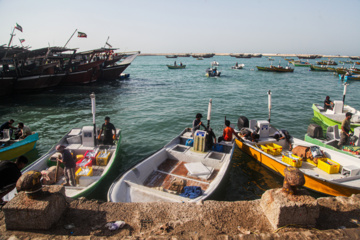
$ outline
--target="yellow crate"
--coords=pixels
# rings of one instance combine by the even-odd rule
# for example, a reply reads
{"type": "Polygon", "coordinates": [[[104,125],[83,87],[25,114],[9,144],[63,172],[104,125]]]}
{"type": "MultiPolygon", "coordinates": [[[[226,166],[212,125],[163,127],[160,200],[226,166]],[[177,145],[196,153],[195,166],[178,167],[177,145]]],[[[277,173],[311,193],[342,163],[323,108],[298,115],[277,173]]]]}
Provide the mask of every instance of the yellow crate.
{"type": "Polygon", "coordinates": [[[279,145],[274,143],[268,143],[270,144],[266,144],[266,146],[269,150],[268,151],[269,154],[276,156],[276,155],[280,155],[282,151],[282,146],[279,145]]]}
{"type": "Polygon", "coordinates": [[[339,173],[340,169],[340,164],[328,158],[319,158],[317,167],[322,170],[328,173],[329,174],[334,174],[339,173]]]}
{"type": "Polygon", "coordinates": [[[317,166],[317,164],[313,161],[310,159],[306,159],[306,163],[307,162],[315,166],[317,166]]]}
{"type": "Polygon", "coordinates": [[[291,157],[283,155],[282,156],[282,161],[290,165],[291,166],[299,168],[302,166],[302,162],[301,158],[293,154],[292,153],[291,157]]]}
{"type": "Polygon", "coordinates": [[[111,152],[106,153],[103,151],[102,151],[98,153],[96,157],[96,165],[101,166],[106,166],[110,157],[111,152]]]}
{"type": "Polygon", "coordinates": [[[260,145],[260,149],[265,152],[268,153],[269,149],[264,145],[260,145]]]}
{"type": "Polygon", "coordinates": [[[80,154],[82,155],[76,155],[76,161],[80,160],[84,158],[84,155],[80,154]]]}
{"type": "Polygon", "coordinates": [[[85,167],[89,169],[90,169],[87,175],[82,175],[81,172],[83,169],[85,169],[85,168],[81,168],[81,167],[76,171],[75,175],[75,179],[77,184],[79,184],[79,179],[81,176],[93,176],[93,168],[91,167],[85,167]]]}

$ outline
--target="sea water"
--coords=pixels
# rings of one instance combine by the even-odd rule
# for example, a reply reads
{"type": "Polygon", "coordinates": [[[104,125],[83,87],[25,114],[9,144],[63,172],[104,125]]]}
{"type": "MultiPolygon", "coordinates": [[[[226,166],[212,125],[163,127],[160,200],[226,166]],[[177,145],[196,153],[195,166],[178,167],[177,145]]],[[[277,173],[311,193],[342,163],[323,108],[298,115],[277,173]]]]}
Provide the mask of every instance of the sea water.
{"type": "MultiPolygon", "coordinates": [[[[109,116],[115,127],[122,129],[121,149],[113,167],[103,183],[101,189],[97,189],[90,197],[105,200],[108,188],[117,176],[141,160],[162,147],[181,132],[186,127],[190,127],[197,113],[202,113],[205,126],[209,99],[213,99],[210,125],[218,138],[222,133],[225,117],[236,127],[238,116],[245,116],[250,119],[268,120],[269,116],[267,91],[271,90],[272,95],[271,122],[275,127],[288,130],[292,136],[303,139],[309,124],[314,122],[320,124],[313,117],[312,103],[322,104],[326,96],[330,96],[332,101],[343,99],[343,84],[336,75],[330,72],[314,72],[305,67],[295,67],[294,73],[275,73],[258,71],[255,66],[279,65],[286,66],[287,62],[279,57],[274,57],[275,61],[270,62],[266,57],[246,59],[239,59],[228,56],[221,56],[200,60],[190,57],[186,58],[168,59],[163,56],[140,56],[124,71],[131,76],[126,80],[120,80],[104,83],[97,83],[81,86],[66,86],[44,91],[40,93],[16,95],[4,98],[0,104],[0,120],[4,122],[12,118],[17,122],[22,122],[38,133],[40,138],[35,149],[27,155],[33,160],[45,153],[55,144],[72,128],[92,125],[91,103],[89,96],[93,91],[96,95],[96,123],[99,128],[104,121],[105,116],[109,116]],[[221,78],[206,78],[205,71],[213,60],[220,63],[221,78]],[[167,69],[166,64],[174,64],[174,61],[187,65],[185,69],[167,69]],[[237,62],[245,65],[244,69],[238,70],[230,69],[237,62]]],[[[259,198],[265,190],[282,186],[282,179],[236,148],[230,167],[229,172],[218,194],[212,199],[230,201],[259,198]]],[[[359,95],[360,91],[360,82],[353,81],[347,88],[345,103],[360,109],[359,95]]],[[[315,59],[309,61],[315,64],[315,59]]]]}

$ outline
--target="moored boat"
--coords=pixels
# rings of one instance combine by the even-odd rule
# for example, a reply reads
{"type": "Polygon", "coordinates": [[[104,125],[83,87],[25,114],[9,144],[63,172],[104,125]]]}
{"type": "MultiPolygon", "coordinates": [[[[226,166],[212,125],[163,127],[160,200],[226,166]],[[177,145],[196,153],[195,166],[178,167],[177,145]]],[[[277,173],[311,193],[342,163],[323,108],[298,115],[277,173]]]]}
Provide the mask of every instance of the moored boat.
{"type": "Polygon", "coordinates": [[[345,81],[350,80],[360,80],[360,75],[345,75],[344,78],[344,80],[347,80],[345,81]]]}
{"type": "Polygon", "coordinates": [[[175,55],[166,55],[166,58],[177,58],[179,56],[175,55]]]}
{"type": "Polygon", "coordinates": [[[170,69],[182,69],[186,68],[186,65],[165,65],[170,69]]]}
{"type": "Polygon", "coordinates": [[[317,61],[316,63],[319,65],[338,65],[335,61],[331,60],[326,61],[322,60],[324,61],[317,61]]]}
{"type": "Polygon", "coordinates": [[[313,71],[329,71],[327,67],[325,66],[320,66],[310,65],[310,70],[313,71]]]}
{"type": "Polygon", "coordinates": [[[38,139],[39,141],[39,137],[38,133],[32,133],[34,134],[28,136],[24,139],[20,139],[14,140],[10,138],[8,129],[7,129],[2,133],[4,134],[2,139],[0,139],[0,160],[12,160],[36,148],[36,143],[38,139]]]}
{"type": "Polygon", "coordinates": [[[263,71],[276,72],[293,72],[294,70],[294,69],[287,66],[288,67],[282,67],[279,65],[278,67],[274,66],[266,67],[256,66],[259,71],[263,71]]]}
{"type": "Polygon", "coordinates": [[[235,66],[232,66],[231,69],[243,69],[245,65],[246,64],[237,64],[236,62],[235,66]]]}
{"type": "Polygon", "coordinates": [[[352,132],[355,128],[360,126],[360,112],[354,108],[348,105],[344,105],[342,101],[332,101],[334,102],[334,106],[333,110],[328,109],[325,111],[323,107],[318,104],[313,104],[312,107],[314,114],[315,117],[322,121],[325,125],[330,126],[339,125],[337,126],[341,127],[341,123],[345,118],[345,114],[350,111],[353,115],[350,121],[352,132]]]}
{"type": "Polygon", "coordinates": [[[253,132],[256,125],[259,129],[259,139],[255,142],[244,138],[240,141],[236,139],[235,142],[240,149],[251,156],[257,161],[280,176],[284,176],[284,169],[289,166],[297,167],[304,175],[305,179],[305,187],[312,190],[329,195],[336,196],[347,196],[360,193],[360,163],[358,158],[313,144],[301,140],[296,138],[291,138],[292,149],[288,142],[284,139],[277,140],[274,135],[279,130],[274,127],[266,120],[262,121],[250,120],[250,125],[246,126],[240,124],[239,128],[251,129],[253,132]],[[297,156],[292,152],[297,146],[308,152],[308,155],[297,156]]]}
{"type": "Polygon", "coordinates": [[[289,61],[289,63],[290,63],[297,67],[311,67],[309,66],[313,65],[308,62],[300,61],[301,60],[297,60],[295,61],[289,61]]]}
{"type": "Polygon", "coordinates": [[[139,53],[138,51],[137,53],[131,54],[119,63],[114,63],[111,65],[106,66],[108,67],[103,67],[101,68],[101,72],[99,78],[99,80],[103,80],[107,81],[114,80],[120,78],[120,77],[122,73],[127,67],[131,65],[132,61],[136,58],[139,53]]]}
{"type": "Polygon", "coordinates": [[[191,136],[192,132],[191,128],[187,128],[162,148],[150,156],[144,159],[116,179],[111,186],[108,192],[108,201],[115,202],[156,202],[160,201],[173,202],[196,202],[204,200],[214,193],[224,178],[229,166],[234,149],[233,141],[223,141],[217,144],[215,150],[207,148],[208,138],[207,132],[199,130],[194,133],[195,137],[191,136]],[[189,141],[193,141],[193,146],[188,145],[189,141]],[[190,195],[187,190],[194,190],[190,195]]]}

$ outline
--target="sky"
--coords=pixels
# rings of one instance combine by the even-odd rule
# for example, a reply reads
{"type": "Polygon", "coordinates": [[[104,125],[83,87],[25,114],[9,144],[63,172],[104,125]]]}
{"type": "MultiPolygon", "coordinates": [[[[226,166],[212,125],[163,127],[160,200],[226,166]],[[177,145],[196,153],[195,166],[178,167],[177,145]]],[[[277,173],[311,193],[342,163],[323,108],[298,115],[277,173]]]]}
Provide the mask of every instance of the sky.
{"type": "Polygon", "coordinates": [[[144,53],[264,53],[341,55],[360,56],[360,0],[345,0],[341,1],[325,0],[209,0],[104,0],[100,1],[88,0],[0,0],[0,45],[8,44],[12,30],[17,22],[23,28],[23,32],[16,30],[12,45],[20,45],[19,39],[25,39],[24,46],[30,46],[34,49],[50,46],[64,46],[75,30],[86,33],[88,38],[77,38],[76,33],[66,47],[77,48],[82,51],[103,47],[108,37],[111,45],[122,51],[140,51],[144,53]]]}

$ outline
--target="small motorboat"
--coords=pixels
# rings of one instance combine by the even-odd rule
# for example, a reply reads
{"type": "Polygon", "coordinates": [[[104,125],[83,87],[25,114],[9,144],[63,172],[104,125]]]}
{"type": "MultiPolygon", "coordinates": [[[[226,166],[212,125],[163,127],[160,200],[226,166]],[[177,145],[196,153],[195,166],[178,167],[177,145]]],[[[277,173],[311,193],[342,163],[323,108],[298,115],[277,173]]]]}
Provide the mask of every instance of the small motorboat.
{"type": "Polygon", "coordinates": [[[242,68],[246,65],[244,64],[235,64],[235,66],[232,66],[231,69],[244,69],[242,68]]]}
{"type": "Polygon", "coordinates": [[[349,196],[360,193],[360,165],[359,158],[311,143],[292,137],[288,140],[291,142],[292,148],[286,139],[280,139],[275,136],[278,129],[273,126],[266,120],[249,120],[243,116],[239,118],[238,125],[240,133],[248,129],[251,131],[258,131],[259,138],[255,141],[242,136],[242,141],[235,139],[235,142],[239,148],[260,163],[280,176],[284,176],[284,169],[290,166],[298,168],[304,175],[305,179],[305,183],[304,187],[315,191],[334,196],[349,196]],[[298,152],[307,152],[303,154],[298,152]],[[247,121],[247,125],[243,124],[247,121]]]}
{"type": "Polygon", "coordinates": [[[24,139],[19,139],[15,140],[11,139],[9,132],[9,129],[4,129],[3,132],[3,138],[0,139],[0,160],[13,160],[22,155],[36,148],[36,143],[38,139],[39,141],[39,137],[38,133],[32,133],[34,134],[28,136],[24,139]]]}
{"type": "Polygon", "coordinates": [[[219,62],[213,61],[212,63],[211,61],[211,66],[219,66],[219,62]]]}
{"type": "Polygon", "coordinates": [[[183,69],[187,66],[185,65],[179,64],[181,65],[168,65],[166,66],[170,69],[183,69]]]}
{"type": "MultiPolygon", "coordinates": [[[[162,148],[150,156],[142,160],[116,179],[111,186],[108,192],[108,201],[114,202],[198,202],[207,199],[218,187],[224,178],[230,163],[234,149],[233,141],[222,141],[211,148],[208,146],[209,138],[207,131],[197,130],[192,138],[192,128],[187,128],[162,148]]],[[[208,123],[210,120],[210,115],[208,110],[208,123]]],[[[211,109],[211,99],[208,107],[211,109]]]]}
{"type": "Polygon", "coordinates": [[[281,67],[280,65],[276,67],[271,65],[272,66],[268,67],[256,66],[259,71],[277,72],[292,72],[295,70],[292,68],[287,66],[285,67],[281,67]]]}
{"type": "Polygon", "coordinates": [[[196,60],[203,60],[203,57],[197,57],[196,60]]]}
{"type": "Polygon", "coordinates": [[[205,76],[210,77],[220,77],[221,72],[215,67],[216,68],[208,68],[206,71],[206,72],[205,76]]]}

